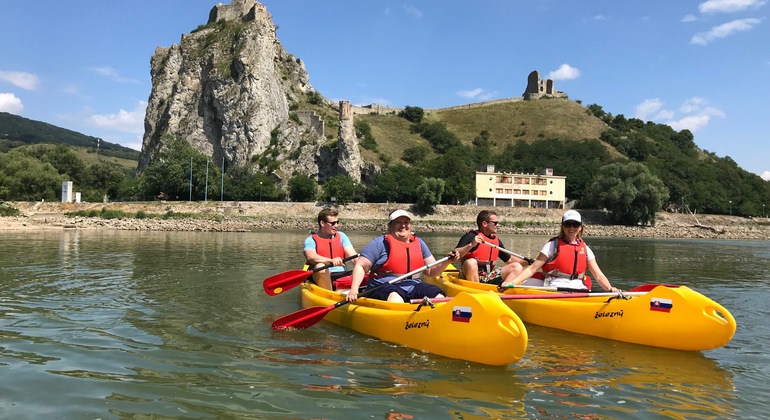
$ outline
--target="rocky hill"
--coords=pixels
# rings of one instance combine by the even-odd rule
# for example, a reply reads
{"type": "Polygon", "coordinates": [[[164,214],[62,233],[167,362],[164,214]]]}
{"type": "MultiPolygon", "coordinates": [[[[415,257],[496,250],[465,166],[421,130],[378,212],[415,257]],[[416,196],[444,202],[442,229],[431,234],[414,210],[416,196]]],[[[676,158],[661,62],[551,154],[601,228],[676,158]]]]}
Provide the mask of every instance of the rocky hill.
{"type": "Polygon", "coordinates": [[[312,174],[322,180],[340,174],[360,179],[360,166],[354,137],[340,135],[342,144],[327,145],[324,135],[324,120],[306,106],[308,101],[332,105],[313,89],[302,61],[284,50],[276,36],[276,28],[265,6],[253,0],[234,0],[229,4],[217,4],[211,11],[207,24],[183,36],[179,44],[157,48],[151,60],[152,89],[146,112],[143,145],[138,167],[139,174],[156,158],[170,137],[183,138],[198,151],[218,162],[224,158],[228,164],[242,165],[258,161],[262,167],[267,166],[279,177],[296,173],[312,174]],[[346,147],[344,140],[352,141],[356,148],[346,147]]]}

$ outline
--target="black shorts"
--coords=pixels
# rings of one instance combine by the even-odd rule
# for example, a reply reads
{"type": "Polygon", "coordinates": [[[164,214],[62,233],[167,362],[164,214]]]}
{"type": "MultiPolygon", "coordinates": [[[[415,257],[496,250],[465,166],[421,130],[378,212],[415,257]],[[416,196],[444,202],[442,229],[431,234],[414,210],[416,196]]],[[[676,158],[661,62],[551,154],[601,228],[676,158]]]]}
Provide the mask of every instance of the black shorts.
{"type": "Polygon", "coordinates": [[[380,286],[373,286],[371,294],[365,294],[363,296],[386,301],[391,292],[395,292],[399,294],[405,302],[409,302],[412,299],[421,299],[425,297],[433,298],[441,294],[443,295],[443,291],[436,285],[420,282],[414,286],[411,292],[407,292],[402,288],[395,284],[391,284],[387,283],[380,286]]]}

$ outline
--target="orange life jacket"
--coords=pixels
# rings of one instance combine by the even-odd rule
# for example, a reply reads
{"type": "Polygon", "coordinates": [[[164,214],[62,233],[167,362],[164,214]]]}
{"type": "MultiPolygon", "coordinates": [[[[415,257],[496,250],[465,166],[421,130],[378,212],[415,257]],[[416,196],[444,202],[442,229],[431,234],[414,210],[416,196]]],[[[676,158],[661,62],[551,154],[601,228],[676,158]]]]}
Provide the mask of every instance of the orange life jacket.
{"type": "Polygon", "coordinates": [[[338,257],[343,258],[345,257],[345,251],[339,234],[336,234],[330,238],[322,238],[317,233],[313,232],[311,236],[315,242],[316,246],[316,253],[321,256],[327,258],[334,258],[338,257]]]}
{"type": "MultiPolygon", "coordinates": [[[[498,257],[499,253],[498,249],[484,243],[482,243],[477,245],[474,249],[465,254],[464,259],[468,259],[472,258],[476,259],[481,263],[491,263],[492,268],[498,257]]],[[[493,244],[499,247],[500,243],[499,237],[495,236],[493,237],[489,237],[481,232],[472,230],[471,232],[477,234],[481,234],[485,241],[493,244]]]]}
{"type": "Polygon", "coordinates": [[[409,236],[409,242],[404,242],[395,238],[390,234],[386,234],[385,239],[388,250],[388,258],[386,262],[375,271],[379,274],[393,274],[400,275],[405,274],[425,265],[424,259],[421,248],[420,242],[416,236],[412,235],[409,236]]]}
{"type": "Polygon", "coordinates": [[[552,238],[551,241],[556,240],[557,242],[556,255],[554,259],[545,263],[542,269],[543,273],[550,276],[574,279],[581,279],[585,274],[587,267],[587,253],[585,243],[579,239],[577,244],[570,244],[559,238],[552,238]]]}

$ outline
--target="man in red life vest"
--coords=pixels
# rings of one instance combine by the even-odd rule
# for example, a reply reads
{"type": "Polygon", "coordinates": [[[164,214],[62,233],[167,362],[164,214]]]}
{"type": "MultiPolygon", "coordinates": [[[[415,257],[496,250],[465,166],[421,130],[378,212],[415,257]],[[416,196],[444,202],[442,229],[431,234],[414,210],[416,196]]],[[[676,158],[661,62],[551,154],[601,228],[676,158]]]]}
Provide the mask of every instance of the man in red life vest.
{"type": "MultiPolygon", "coordinates": [[[[368,297],[393,302],[407,302],[412,299],[443,297],[443,292],[438,286],[422,282],[419,274],[392,284],[389,281],[435,262],[435,258],[423,240],[412,233],[411,214],[403,210],[395,210],[388,217],[388,233],[373,239],[363,248],[353,270],[350,290],[346,297],[348,301],[354,302],[358,299],[360,287],[366,273],[372,274],[368,280],[368,287],[376,287],[375,292],[368,297]]],[[[451,250],[448,260],[424,270],[422,274],[426,276],[437,276],[452,262],[462,255],[455,250],[451,250]]]]}
{"type": "Polygon", "coordinates": [[[460,272],[462,278],[476,282],[483,281],[497,284],[509,278],[513,279],[523,270],[523,266],[526,262],[505,252],[501,252],[496,248],[487,244],[494,245],[501,248],[505,248],[497,233],[499,222],[499,217],[494,211],[482,210],[477,216],[477,230],[471,230],[460,239],[455,249],[464,255],[460,272]],[[499,257],[506,265],[496,269],[496,262],[499,257]]]}
{"type": "MultiPolygon", "coordinates": [[[[319,212],[317,220],[318,224],[318,231],[312,233],[304,242],[304,254],[309,268],[314,269],[321,266],[332,264],[334,267],[318,271],[313,274],[313,279],[316,285],[332,290],[332,280],[349,274],[345,272],[343,258],[355,255],[356,251],[348,237],[342,232],[338,230],[339,219],[337,209],[325,208],[319,212]]],[[[354,264],[357,259],[352,259],[354,264]]]]}

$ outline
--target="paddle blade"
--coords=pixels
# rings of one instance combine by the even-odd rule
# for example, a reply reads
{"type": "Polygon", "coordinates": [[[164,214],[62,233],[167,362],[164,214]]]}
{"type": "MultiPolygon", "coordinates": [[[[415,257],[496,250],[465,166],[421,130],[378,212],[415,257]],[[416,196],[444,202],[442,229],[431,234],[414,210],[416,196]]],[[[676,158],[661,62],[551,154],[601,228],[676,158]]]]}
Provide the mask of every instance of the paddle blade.
{"type": "Polygon", "coordinates": [[[299,270],[293,270],[277,274],[276,274],[266,278],[263,283],[264,290],[269,296],[274,296],[299,285],[303,283],[312,273],[311,271],[299,270]]]}
{"type": "Polygon", "coordinates": [[[281,331],[289,329],[296,329],[298,330],[305,329],[319,322],[325,315],[327,313],[336,307],[335,304],[327,307],[322,307],[318,306],[306,308],[296,312],[286,315],[275,320],[272,325],[272,329],[276,331],[281,331]]]}

